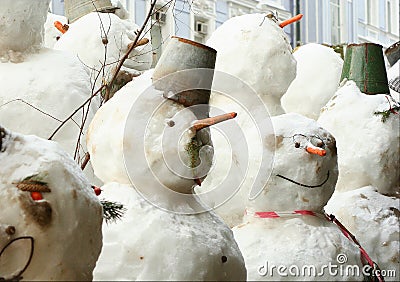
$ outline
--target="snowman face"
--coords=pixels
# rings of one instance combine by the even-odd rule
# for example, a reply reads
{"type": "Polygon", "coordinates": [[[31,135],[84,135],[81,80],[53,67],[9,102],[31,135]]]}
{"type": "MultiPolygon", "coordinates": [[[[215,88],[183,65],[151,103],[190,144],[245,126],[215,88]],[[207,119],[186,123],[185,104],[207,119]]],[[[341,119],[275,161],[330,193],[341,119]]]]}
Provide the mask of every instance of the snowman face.
{"type": "Polygon", "coordinates": [[[41,46],[44,27],[50,0],[37,0],[33,1],[29,0],[2,0],[0,7],[0,53],[10,50],[21,52],[33,47],[41,46]]]}
{"type": "Polygon", "coordinates": [[[286,114],[272,118],[276,135],[267,137],[265,142],[267,150],[274,150],[271,146],[271,138],[275,138],[276,143],[274,165],[271,177],[263,191],[260,195],[251,205],[257,209],[272,211],[282,211],[307,210],[320,211],[332,195],[337,178],[337,159],[335,139],[332,135],[322,128],[314,121],[297,114],[286,114]]]}
{"type": "Polygon", "coordinates": [[[1,146],[0,159],[2,166],[0,173],[0,236],[0,251],[6,249],[0,260],[0,273],[6,277],[27,267],[21,275],[28,280],[34,279],[45,280],[51,279],[62,280],[91,279],[91,273],[101,249],[101,235],[102,211],[100,203],[74,161],[53,142],[40,139],[34,136],[27,136],[11,133],[0,127],[1,146]],[[31,256],[31,261],[27,260],[31,256]],[[80,261],[77,263],[78,256],[80,261]]]}

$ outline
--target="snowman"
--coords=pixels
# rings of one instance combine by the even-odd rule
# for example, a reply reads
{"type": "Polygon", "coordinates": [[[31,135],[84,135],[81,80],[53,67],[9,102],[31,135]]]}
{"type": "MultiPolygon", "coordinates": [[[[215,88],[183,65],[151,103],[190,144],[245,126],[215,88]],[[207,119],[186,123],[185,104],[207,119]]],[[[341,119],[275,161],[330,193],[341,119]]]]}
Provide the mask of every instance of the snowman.
{"type": "Polygon", "coordinates": [[[209,135],[194,129],[193,124],[197,119],[196,115],[179,103],[163,97],[163,91],[156,90],[152,85],[153,70],[149,70],[122,88],[99,110],[91,124],[88,137],[88,145],[96,173],[106,184],[102,188],[102,195],[111,200],[122,203],[127,210],[120,221],[103,227],[104,240],[102,252],[94,272],[94,280],[103,280],[118,279],[125,280],[245,280],[246,274],[243,258],[233,237],[231,230],[214,214],[201,205],[193,193],[194,176],[189,177],[186,173],[192,171],[192,164],[200,161],[209,169],[212,157],[212,150],[209,135]],[[183,161],[182,170],[173,161],[169,167],[166,160],[174,159],[177,155],[183,161]],[[145,154],[145,162],[139,162],[141,154],[145,154]],[[194,140],[201,140],[195,147],[194,140]],[[144,141],[144,148],[137,146],[144,141]],[[146,125],[145,133],[140,130],[146,125]],[[161,105],[156,108],[151,105],[161,105]]]}
{"type": "MultiPolygon", "coordinates": [[[[210,114],[215,115],[221,111],[225,112],[234,111],[238,113],[237,122],[240,127],[238,130],[245,136],[241,150],[235,150],[230,142],[218,131],[211,128],[215,149],[215,164],[198,191],[203,201],[208,205],[216,209],[216,213],[221,216],[228,225],[232,227],[241,222],[246,199],[248,198],[249,190],[257,180],[257,173],[261,170],[270,170],[271,160],[266,164],[260,159],[263,154],[260,127],[257,120],[267,119],[271,115],[283,114],[283,110],[280,104],[280,98],[285,92],[296,75],[296,62],[292,54],[292,49],[283,29],[272,14],[251,14],[231,18],[214,31],[207,43],[218,51],[215,69],[216,73],[213,83],[213,90],[210,101],[210,114]],[[217,190],[225,186],[232,187],[234,195],[222,205],[217,207],[214,198],[206,198],[200,192],[217,190]],[[226,88],[226,85],[230,85],[230,89],[224,93],[217,90],[226,88]],[[238,172],[228,174],[228,168],[238,172]],[[247,153],[243,153],[243,147],[247,148],[247,153]],[[248,158],[242,158],[244,154],[248,154],[248,158]]],[[[229,126],[222,123],[221,127],[229,126]]],[[[239,136],[234,142],[239,142],[239,136]]],[[[222,127],[221,132],[226,131],[222,127]]]]}
{"type": "MultiPolygon", "coordinates": [[[[87,100],[91,95],[89,75],[77,58],[66,53],[41,47],[43,40],[43,29],[50,0],[29,1],[25,0],[3,0],[0,9],[0,118],[3,125],[13,130],[26,134],[34,134],[42,138],[49,138],[58,126],[87,100]]],[[[86,146],[83,142],[87,126],[99,106],[99,99],[95,97],[62,126],[60,130],[54,135],[53,140],[58,141],[65,150],[79,161],[84,157],[86,146]],[[81,122],[85,117],[86,123],[81,122]],[[83,136],[80,137],[81,127],[83,136]]],[[[93,179],[93,173],[89,166],[85,171],[89,178],[93,179]]]]}
{"type": "Polygon", "coordinates": [[[353,81],[348,81],[337,92],[322,110],[321,115],[318,121],[335,135],[337,142],[339,161],[339,177],[335,192],[325,209],[338,217],[356,237],[369,253],[372,259],[378,262],[381,269],[386,275],[385,280],[398,280],[400,259],[398,250],[400,245],[399,240],[399,181],[400,177],[399,166],[399,143],[400,137],[398,128],[399,122],[398,110],[400,105],[388,95],[383,94],[369,95],[363,94],[353,81]]]}
{"type": "Polygon", "coordinates": [[[329,265],[333,265],[338,270],[353,266],[361,272],[360,250],[342,234],[338,227],[325,219],[322,209],[333,193],[337,177],[337,161],[335,140],[332,135],[312,120],[297,114],[293,113],[272,117],[275,133],[265,137],[264,150],[275,151],[274,165],[272,174],[263,190],[255,199],[248,202],[243,223],[233,228],[233,232],[245,259],[247,271],[247,279],[252,281],[259,280],[362,280],[362,273],[358,276],[353,273],[340,274],[328,271],[329,265]]]}
{"type": "Polygon", "coordinates": [[[0,160],[2,167],[0,174],[0,248],[0,280],[18,281],[22,279],[31,281],[36,280],[48,281],[53,280],[91,280],[93,270],[101,250],[102,242],[101,226],[102,222],[102,207],[82,172],[71,157],[55,142],[44,140],[35,136],[18,134],[0,127],[0,160]]]}
{"type": "MultiPolygon", "coordinates": [[[[74,54],[87,66],[91,73],[91,81],[98,87],[104,83],[109,81],[114,74],[116,66],[134,42],[140,27],[128,19],[122,19],[117,15],[113,13],[102,13],[92,12],[81,17],[69,25],[68,31],[64,33],[54,46],[55,49],[70,52],[74,54]]],[[[113,93],[135,77],[140,75],[141,71],[149,69],[152,63],[152,49],[148,37],[141,37],[127,58],[124,62],[122,69],[114,87],[113,93]]],[[[121,11],[120,8],[115,11],[121,11]]]]}
{"type": "Polygon", "coordinates": [[[68,29],[68,20],[66,17],[48,12],[46,21],[44,25],[44,47],[49,48],[53,48],[55,44],[68,29]],[[58,28],[54,26],[57,24],[58,28]]]}
{"type": "Polygon", "coordinates": [[[321,109],[335,93],[339,85],[343,62],[339,54],[331,48],[319,44],[311,43],[299,47],[293,55],[297,62],[297,73],[296,77],[290,85],[286,93],[282,96],[281,103],[286,112],[295,112],[316,120],[318,119],[321,109]]]}

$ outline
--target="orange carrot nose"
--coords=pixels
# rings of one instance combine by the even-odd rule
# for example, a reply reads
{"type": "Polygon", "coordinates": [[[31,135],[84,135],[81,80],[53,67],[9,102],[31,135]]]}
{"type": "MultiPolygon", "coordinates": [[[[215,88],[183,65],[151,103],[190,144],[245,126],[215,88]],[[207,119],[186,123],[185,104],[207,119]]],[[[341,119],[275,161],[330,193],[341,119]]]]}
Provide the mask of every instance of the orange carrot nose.
{"type": "Polygon", "coordinates": [[[326,150],[316,147],[312,146],[311,148],[311,146],[307,146],[306,149],[307,152],[311,154],[315,154],[321,156],[325,156],[326,154],[326,150]]]}
{"type": "Polygon", "coordinates": [[[288,25],[298,21],[303,17],[303,14],[299,14],[289,19],[284,21],[279,24],[280,27],[283,28],[288,25]]]}
{"type": "Polygon", "coordinates": [[[55,20],[54,25],[60,32],[64,34],[69,28],[70,27],[66,24],[63,25],[61,22],[57,21],[56,22],[55,20]]]}
{"type": "Polygon", "coordinates": [[[221,122],[231,119],[235,118],[237,115],[237,113],[233,112],[229,113],[228,113],[200,120],[195,121],[192,127],[193,130],[198,131],[202,129],[221,122]]]}

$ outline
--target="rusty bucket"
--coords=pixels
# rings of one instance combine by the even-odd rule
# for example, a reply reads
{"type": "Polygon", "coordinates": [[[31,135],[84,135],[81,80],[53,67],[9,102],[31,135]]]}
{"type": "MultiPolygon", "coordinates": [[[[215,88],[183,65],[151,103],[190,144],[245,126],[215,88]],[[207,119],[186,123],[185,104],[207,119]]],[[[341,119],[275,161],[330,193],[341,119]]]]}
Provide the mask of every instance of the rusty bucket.
{"type": "Polygon", "coordinates": [[[386,49],[385,54],[387,58],[390,65],[391,66],[393,66],[400,58],[400,41],[398,41],[386,49]]]}
{"type": "Polygon", "coordinates": [[[155,68],[153,76],[153,80],[157,89],[164,91],[164,97],[171,99],[187,107],[199,104],[208,104],[211,92],[211,88],[213,79],[213,72],[193,71],[196,69],[213,69],[214,71],[217,51],[212,48],[194,41],[178,37],[173,36],[163,52],[155,68]],[[201,81],[201,90],[194,87],[201,81]],[[169,91],[175,94],[172,97],[166,96],[169,91]],[[180,91],[183,89],[191,89],[187,91],[180,91]],[[186,73],[185,70],[192,70],[186,73]]]}
{"type": "Polygon", "coordinates": [[[369,95],[380,94],[389,94],[389,90],[385,65],[383,56],[382,45],[371,43],[362,43],[360,44],[350,44],[347,48],[343,67],[342,71],[341,80],[345,78],[355,81],[361,92],[369,95]]]}
{"type": "Polygon", "coordinates": [[[69,23],[72,23],[82,17],[90,13],[95,11],[104,12],[114,12],[117,8],[112,5],[111,0],[64,0],[65,16],[69,19],[69,23]]]}

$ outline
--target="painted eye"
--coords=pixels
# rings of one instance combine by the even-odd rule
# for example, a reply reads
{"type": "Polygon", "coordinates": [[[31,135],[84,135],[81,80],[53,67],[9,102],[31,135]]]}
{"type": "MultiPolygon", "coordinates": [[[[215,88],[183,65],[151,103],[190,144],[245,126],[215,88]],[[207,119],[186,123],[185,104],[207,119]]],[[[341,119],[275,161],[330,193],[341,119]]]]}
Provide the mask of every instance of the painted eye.
{"type": "Polygon", "coordinates": [[[300,134],[297,134],[293,136],[293,141],[295,145],[295,148],[305,148],[308,142],[308,138],[304,135],[300,134]]]}

